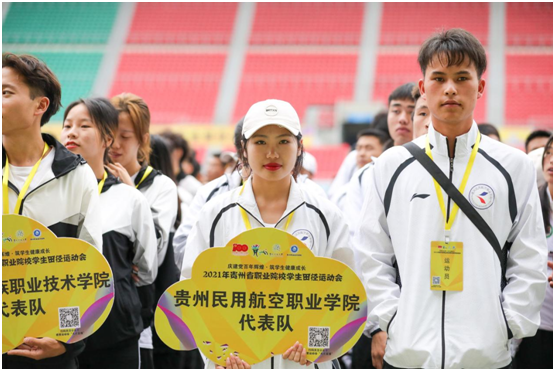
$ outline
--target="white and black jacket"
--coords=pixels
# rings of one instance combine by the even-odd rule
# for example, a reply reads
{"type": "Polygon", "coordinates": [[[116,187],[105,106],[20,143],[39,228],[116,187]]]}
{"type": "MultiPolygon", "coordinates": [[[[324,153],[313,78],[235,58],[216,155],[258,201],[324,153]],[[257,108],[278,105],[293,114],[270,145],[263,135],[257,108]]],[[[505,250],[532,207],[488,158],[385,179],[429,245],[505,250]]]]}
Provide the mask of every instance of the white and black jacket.
{"type": "Polygon", "coordinates": [[[231,174],[225,174],[220,177],[209,182],[201,187],[197,192],[189,207],[185,210],[182,209],[183,215],[182,221],[174,236],[173,245],[177,267],[182,267],[183,258],[188,237],[191,230],[198,217],[200,211],[206,203],[215,197],[230,190],[240,187],[242,180],[238,171],[231,174]]]}
{"type": "Polygon", "coordinates": [[[145,196],[151,209],[154,222],[156,229],[156,233],[158,244],[157,260],[159,265],[163,263],[168,246],[169,236],[175,222],[177,215],[177,202],[178,202],[176,185],[172,180],[157,170],[153,170],[146,178],[143,182],[139,183],[148,167],[144,166],[137,174],[135,180],[135,185],[139,184],[137,189],[145,196]]]}
{"type": "MultiPolygon", "coordinates": [[[[534,335],[540,323],[540,308],[545,294],[547,250],[533,164],[523,152],[481,135],[481,143],[464,194],[490,227],[507,257],[505,277],[503,265],[488,241],[460,209],[450,233],[451,241],[464,242],[463,291],[431,291],[430,286],[430,268],[431,242],[444,239],[444,222],[431,175],[402,147],[391,148],[382,155],[373,168],[369,194],[363,207],[359,231],[355,236],[370,307],[369,322],[378,322],[381,329],[389,333],[384,361],[395,367],[409,368],[502,368],[512,363],[508,343],[511,337],[521,338],[534,335]],[[396,282],[397,267],[401,283],[396,282]]],[[[456,138],[453,164],[451,169],[447,140],[430,125],[428,133],[434,161],[456,186],[460,185],[479,130],[474,122],[469,132],[456,138]]],[[[454,204],[444,191],[447,214],[454,204]]],[[[424,149],[426,136],[413,141],[424,149]]]]}
{"type": "MultiPolygon", "coordinates": [[[[42,138],[49,146],[54,148],[54,159],[50,170],[38,186],[27,193],[21,204],[20,214],[36,220],[46,226],[58,237],[64,237],[79,238],[95,246],[98,250],[102,251],[102,218],[98,208],[99,200],[97,182],[94,173],[81,156],[73,154],[51,136],[47,134],[42,134],[42,138]]],[[[73,344],[64,344],[67,352],[57,357],[36,361],[28,358],[3,355],[3,359],[8,359],[10,366],[15,362],[21,363],[22,367],[42,368],[55,367],[63,367],[83,351],[85,344],[81,341],[73,344]]],[[[14,206],[20,191],[9,181],[9,204],[14,206]]],[[[4,148],[2,161],[4,169],[6,159],[4,148]]]]}
{"type": "MultiPolygon", "coordinates": [[[[347,226],[342,219],[340,211],[328,200],[313,195],[305,190],[291,178],[291,186],[286,210],[274,228],[283,229],[290,213],[295,212],[287,231],[295,236],[306,237],[303,242],[318,256],[333,258],[343,262],[354,269],[354,260],[352,250],[349,246],[349,234],[347,226]]],[[[252,228],[265,227],[258,208],[252,189],[252,178],[248,178],[245,184],[243,192],[238,188],[214,198],[203,207],[187,241],[181,276],[185,278],[190,278],[193,264],[197,256],[203,251],[212,247],[224,247],[228,241],[246,230],[240,211],[240,207],[247,212],[252,228]]],[[[252,366],[255,368],[299,368],[300,364],[285,360],[280,355],[252,366]]],[[[332,361],[318,364],[318,368],[332,368],[332,361]]],[[[206,360],[207,368],[214,368],[214,364],[206,360]]]]}
{"type": "Polygon", "coordinates": [[[88,339],[85,351],[111,348],[115,344],[139,335],[143,329],[143,325],[141,317],[141,304],[136,286],[143,286],[153,283],[158,271],[156,233],[149,205],[144,196],[137,190],[117,180],[112,174],[108,173],[100,195],[100,210],[102,214],[103,252],[111,267],[113,273],[115,285],[115,292],[114,303],[111,311],[103,326],[88,339]],[[138,266],[138,273],[139,281],[136,285],[132,278],[132,265],[138,266]]]}

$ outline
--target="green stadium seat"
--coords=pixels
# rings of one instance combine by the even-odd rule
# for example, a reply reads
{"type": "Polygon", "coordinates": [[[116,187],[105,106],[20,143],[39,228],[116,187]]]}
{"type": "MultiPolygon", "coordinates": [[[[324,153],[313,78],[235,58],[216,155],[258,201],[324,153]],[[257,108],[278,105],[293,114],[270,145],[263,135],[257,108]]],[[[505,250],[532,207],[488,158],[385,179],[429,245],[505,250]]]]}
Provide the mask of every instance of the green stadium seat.
{"type": "Polygon", "coordinates": [[[46,43],[59,44],[101,44],[107,42],[113,25],[119,4],[115,3],[30,3],[12,3],[2,28],[2,43],[21,43],[42,44],[46,43]]]}

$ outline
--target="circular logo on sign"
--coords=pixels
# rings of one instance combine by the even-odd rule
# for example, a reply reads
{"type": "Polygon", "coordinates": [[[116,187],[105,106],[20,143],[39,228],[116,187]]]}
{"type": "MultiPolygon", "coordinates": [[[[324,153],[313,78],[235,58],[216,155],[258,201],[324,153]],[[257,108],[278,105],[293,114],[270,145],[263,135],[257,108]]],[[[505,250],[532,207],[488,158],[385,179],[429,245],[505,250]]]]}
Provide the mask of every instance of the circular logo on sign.
{"type": "Polygon", "coordinates": [[[39,229],[35,229],[33,232],[33,235],[36,237],[40,237],[41,235],[41,231],[39,229]]]}
{"type": "Polygon", "coordinates": [[[290,249],[292,253],[297,253],[299,249],[298,250],[298,246],[294,245],[293,244],[290,249]]]}
{"type": "Polygon", "coordinates": [[[312,249],[314,245],[314,238],[311,232],[305,229],[301,229],[294,232],[293,231],[293,235],[306,245],[306,246],[312,250],[312,249]]]}
{"type": "Polygon", "coordinates": [[[265,112],[267,116],[276,116],[278,113],[277,107],[271,105],[267,107],[266,106],[265,112]]]}
{"type": "Polygon", "coordinates": [[[495,197],[494,191],[490,186],[483,184],[478,184],[471,188],[469,195],[469,200],[474,207],[480,210],[483,210],[488,208],[493,204],[495,197]]]}

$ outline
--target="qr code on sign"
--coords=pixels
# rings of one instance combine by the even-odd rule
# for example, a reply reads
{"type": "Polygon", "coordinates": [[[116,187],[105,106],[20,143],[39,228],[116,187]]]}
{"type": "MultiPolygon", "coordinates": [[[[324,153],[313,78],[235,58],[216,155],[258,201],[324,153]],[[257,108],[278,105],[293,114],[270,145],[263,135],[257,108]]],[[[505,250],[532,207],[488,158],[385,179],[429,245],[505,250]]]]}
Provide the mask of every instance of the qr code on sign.
{"type": "Polygon", "coordinates": [[[329,348],[330,346],[329,342],[330,338],[330,327],[310,327],[309,325],[308,332],[308,348],[329,348]]]}
{"type": "Polygon", "coordinates": [[[432,280],[433,285],[440,285],[440,277],[438,276],[434,276],[433,275],[432,280]]]}
{"type": "Polygon", "coordinates": [[[77,328],[81,328],[80,321],[80,311],[78,306],[76,307],[62,307],[58,308],[59,314],[59,329],[77,328]]]}

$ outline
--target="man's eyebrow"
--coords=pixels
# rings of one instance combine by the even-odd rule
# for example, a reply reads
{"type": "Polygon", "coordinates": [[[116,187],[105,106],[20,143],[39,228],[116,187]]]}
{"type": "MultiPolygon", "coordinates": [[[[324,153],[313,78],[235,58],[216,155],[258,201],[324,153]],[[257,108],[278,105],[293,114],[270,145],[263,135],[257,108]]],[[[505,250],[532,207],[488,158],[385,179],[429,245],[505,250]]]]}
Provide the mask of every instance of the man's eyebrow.
{"type": "Polygon", "coordinates": [[[7,87],[10,88],[15,88],[15,86],[11,84],[7,83],[3,83],[2,86],[3,88],[7,87]]]}

